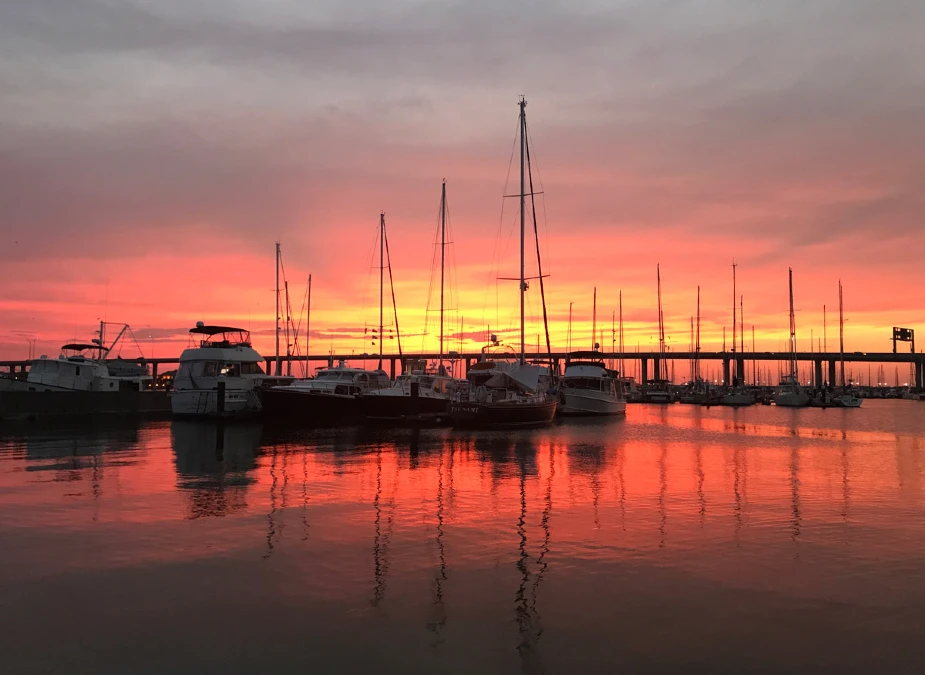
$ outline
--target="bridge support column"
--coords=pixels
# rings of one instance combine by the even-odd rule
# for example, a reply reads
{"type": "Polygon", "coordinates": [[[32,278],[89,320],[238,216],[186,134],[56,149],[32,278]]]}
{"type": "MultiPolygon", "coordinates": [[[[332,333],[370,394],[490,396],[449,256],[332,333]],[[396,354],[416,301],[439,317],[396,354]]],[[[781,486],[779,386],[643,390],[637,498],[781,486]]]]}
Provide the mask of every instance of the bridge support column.
{"type": "Polygon", "coordinates": [[[814,363],[814,384],[817,389],[821,389],[824,383],[823,380],[823,374],[822,359],[815,359],[813,363],[814,363]]]}
{"type": "Polygon", "coordinates": [[[648,359],[643,358],[640,360],[641,364],[641,370],[640,368],[641,376],[641,382],[639,383],[644,389],[648,380],[648,359]]]}
{"type": "Polygon", "coordinates": [[[659,380],[661,375],[661,359],[657,358],[653,358],[653,369],[652,380],[659,380]]]}
{"type": "Polygon", "coordinates": [[[155,384],[158,376],[158,365],[160,365],[156,362],[152,364],[152,377],[155,382],[155,384]]]}
{"type": "Polygon", "coordinates": [[[737,385],[746,385],[745,368],[745,360],[744,355],[739,355],[736,360],[737,385]]]}
{"type": "Polygon", "coordinates": [[[391,357],[390,362],[390,379],[393,380],[395,379],[396,363],[396,359],[391,357]]]}
{"type": "Polygon", "coordinates": [[[265,359],[266,363],[266,371],[265,371],[267,375],[272,375],[272,366],[274,359],[275,358],[267,358],[265,359]]]}
{"type": "Polygon", "coordinates": [[[729,386],[730,382],[730,361],[727,357],[722,360],[723,386],[729,386]]]}
{"type": "Polygon", "coordinates": [[[834,359],[828,361],[828,386],[833,387],[837,385],[836,378],[836,362],[834,359]]]}
{"type": "Polygon", "coordinates": [[[915,388],[918,390],[925,388],[925,363],[921,360],[915,360],[915,388]]]}

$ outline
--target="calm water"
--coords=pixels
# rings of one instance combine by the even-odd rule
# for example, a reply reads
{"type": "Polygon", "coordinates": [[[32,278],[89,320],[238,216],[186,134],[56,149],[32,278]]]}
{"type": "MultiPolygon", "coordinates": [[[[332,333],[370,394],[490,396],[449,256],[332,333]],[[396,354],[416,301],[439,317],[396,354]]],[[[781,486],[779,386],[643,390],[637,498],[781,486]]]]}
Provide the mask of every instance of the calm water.
{"type": "Polygon", "coordinates": [[[406,672],[411,673],[812,672],[925,673],[925,403],[867,400],[861,410],[804,410],[631,406],[625,420],[572,422],[540,431],[498,432],[331,430],[285,433],[256,425],[171,422],[104,428],[0,431],[0,673],[406,672]]]}

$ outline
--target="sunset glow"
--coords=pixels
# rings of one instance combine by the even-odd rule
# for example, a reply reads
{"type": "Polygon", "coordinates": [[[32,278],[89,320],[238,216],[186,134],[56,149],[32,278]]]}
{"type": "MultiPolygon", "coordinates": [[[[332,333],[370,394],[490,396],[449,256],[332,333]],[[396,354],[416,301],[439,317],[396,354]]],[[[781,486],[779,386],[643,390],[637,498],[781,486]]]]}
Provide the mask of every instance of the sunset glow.
{"type": "MultiPolygon", "coordinates": [[[[746,347],[767,350],[784,349],[788,327],[787,267],[793,267],[799,348],[819,349],[826,305],[828,350],[837,350],[839,278],[844,283],[847,351],[890,351],[891,326],[922,326],[923,174],[925,65],[909,56],[918,46],[912,3],[820,5],[799,18],[769,4],[711,3],[709,9],[664,11],[640,2],[579,12],[566,3],[545,5],[508,35],[498,34],[507,10],[486,5],[365,7],[359,24],[337,5],[322,9],[284,2],[244,3],[232,14],[220,3],[135,3],[123,11],[88,0],[57,4],[57,26],[68,25],[66,40],[31,3],[0,11],[1,77],[5,92],[0,118],[0,219],[0,359],[55,353],[65,340],[89,337],[99,319],[130,323],[146,357],[178,356],[196,320],[249,327],[258,352],[273,354],[274,241],[281,240],[295,321],[299,318],[308,274],[313,278],[310,352],[376,353],[365,330],[378,324],[378,274],[374,248],[380,210],[386,213],[403,350],[437,350],[436,314],[425,329],[441,179],[447,180],[453,235],[455,294],[448,317],[448,350],[460,348],[475,351],[485,343],[489,329],[518,344],[516,283],[495,280],[518,273],[515,200],[501,201],[518,187],[508,175],[519,93],[524,95],[543,193],[537,207],[553,348],[564,349],[573,302],[573,347],[591,346],[592,292],[598,287],[598,329],[608,350],[621,289],[627,350],[656,347],[656,266],[661,264],[667,344],[686,351],[700,284],[703,349],[721,349],[724,325],[731,343],[731,261],[738,261],[738,293],[744,296],[746,347]],[[204,31],[196,38],[183,29],[192,20],[204,31]]],[[[528,293],[530,347],[542,333],[538,283],[528,293]]]]}

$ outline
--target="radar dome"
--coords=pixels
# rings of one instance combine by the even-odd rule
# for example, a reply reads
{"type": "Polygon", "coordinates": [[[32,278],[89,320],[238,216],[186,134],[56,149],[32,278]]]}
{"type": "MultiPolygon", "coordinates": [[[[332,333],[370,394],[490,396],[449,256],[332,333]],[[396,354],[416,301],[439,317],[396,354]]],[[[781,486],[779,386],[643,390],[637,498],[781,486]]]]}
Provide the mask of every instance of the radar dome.
{"type": "Polygon", "coordinates": [[[196,322],[196,326],[197,328],[201,328],[204,327],[204,322],[200,320],[196,322]]]}

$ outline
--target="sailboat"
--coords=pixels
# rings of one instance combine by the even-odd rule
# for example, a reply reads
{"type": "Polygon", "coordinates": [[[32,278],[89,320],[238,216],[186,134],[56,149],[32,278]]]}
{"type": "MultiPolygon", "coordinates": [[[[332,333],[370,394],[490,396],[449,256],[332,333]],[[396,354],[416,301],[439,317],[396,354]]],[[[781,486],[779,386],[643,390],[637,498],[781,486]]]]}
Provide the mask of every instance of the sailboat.
{"type": "Polygon", "coordinates": [[[675,397],[667,375],[667,366],[665,357],[666,351],[664,324],[661,296],[660,265],[657,265],[658,318],[658,334],[659,338],[658,347],[659,358],[656,363],[657,369],[654,378],[643,384],[645,388],[643,401],[650,403],[669,404],[675,402],[675,397]]]}
{"type": "Polygon", "coordinates": [[[380,254],[379,329],[376,335],[379,347],[379,360],[377,369],[372,371],[361,368],[350,367],[343,361],[319,369],[313,378],[294,381],[287,385],[268,387],[259,391],[264,415],[284,418],[289,422],[320,423],[351,422],[360,419],[359,397],[370,390],[389,388],[391,384],[389,377],[382,368],[384,333],[384,275],[387,245],[385,221],[385,213],[380,216],[379,232],[380,254]]]}
{"type": "Polygon", "coordinates": [[[844,328],[843,305],[843,291],[841,282],[839,279],[839,295],[840,347],[840,359],[841,391],[836,395],[835,400],[837,406],[855,408],[860,407],[863,401],[857,388],[850,385],[845,378],[844,357],[844,328]]]}
{"type": "Polygon", "coordinates": [[[450,421],[449,412],[450,402],[456,390],[457,380],[449,375],[444,360],[445,259],[447,214],[446,181],[442,183],[440,206],[440,314],[439,357],[435,373],[425,369],[414,369],[399,376],[391,387],[370,389],[360,396],[360,409],[366,421],[417,424],[423,423],[442,424],[450,421]]]}
{"type": "MultiPolygon", "coordinates": [[[[449,409],[455,426],[474,427],[508,427],[544,425],[553,421],[559,400],[551,393],[551,373],[548,367],[527,363],[525,357],[525,294],[528,286],[525,274],[525,218],[526,176],[529,171],[529,154],[525,113],[526,99],[519,100],[520,170],[520,284],[520,353],[515,361],[496,360],[483,349],[483,359],[470,368],[465,385],[458,390],[449,409]]],[[[540,269],[539,276],[542,290],[542,273],[540,269]]],[[[530,195],[532,200],[534,192],[531,186],[530,195]]]]}
{"type": "Polygon", "coordinates": [[[804,407],[810,404],[810,396],[799,382],[796,355],[796,334],[793,296],[792,269],[788,269],[789,277],[789,317],[790,321],[789,358],[789,372],[781,378],[780,384],[774,394],[773,398],[775,405],[783,407],[804,407]]]}
{"type": "MultiPolygon", "coordinates": [[[[732,379],[732,385],[722,397],[722,406],[741,407],[753,405],[756,401],[754,394],[745,387],[744,373],[738,371],[738,365],[735,365],[736,371],[732,379]]],[[[736,332],[739,328],[739,334],[742,341],[740,348],[744,353],[744,324],[738,327],[736,316],[736,271],[737,263],[733,262],[732,266],[733,272],[733,324],[732,351],[734,357],[736,350],[736,332]]],[[[736,364],[741,363],[734,358],[732,363],[736,364]]]]}

